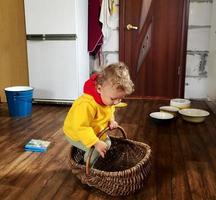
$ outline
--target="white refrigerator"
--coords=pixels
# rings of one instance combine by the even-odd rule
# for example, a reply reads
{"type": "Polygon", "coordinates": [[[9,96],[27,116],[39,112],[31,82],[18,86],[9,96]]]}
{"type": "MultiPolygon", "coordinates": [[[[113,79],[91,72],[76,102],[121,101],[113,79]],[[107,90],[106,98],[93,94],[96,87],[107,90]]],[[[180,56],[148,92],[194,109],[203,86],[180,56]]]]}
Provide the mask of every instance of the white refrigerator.
{"type": "Polygon", "coordinates": [[[82,92],[83,85],[85,81],[89,76],[89,55],[87,49],[88,19],[88,0],[24,0],[25,10],[25,17],[27,41],[27,54],[30,86],[34,87],[33,97],[34,101],[66,102],[70,102],[76,99],[82,92]]]}

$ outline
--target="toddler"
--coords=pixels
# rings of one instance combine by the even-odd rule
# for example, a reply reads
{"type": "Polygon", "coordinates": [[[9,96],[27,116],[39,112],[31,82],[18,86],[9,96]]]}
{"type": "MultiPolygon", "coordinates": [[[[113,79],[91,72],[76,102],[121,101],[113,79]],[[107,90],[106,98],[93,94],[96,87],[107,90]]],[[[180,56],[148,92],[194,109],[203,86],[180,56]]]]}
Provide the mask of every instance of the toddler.
{"type": "Polygon", "coordinates": [[[118,125],[114,117],[115,105],[121,102],[121,99],[128,95],[132,93],[134,89],[134,85],[130,78],[128,67],[124,63],[120,62],[119,63],[111,64],[109,65],[100,72],[98,72],[92,75],[89,80],[86,81],[84,85],[84,94],[75,100],[67,115],[65,120],[63,129],[66,137],[69,142],[74,146],[81,150],[85,151],[84,160],[85,162],[86,160],[90,149],[93,145],[95,148],[90,162],[92,166],[100,155],[104,158],[104,157],[111,144],[110,138],[105,134],[99,139],[97,136],[102,130],[109,126],[110,129],[116,128],[118,125]]]}

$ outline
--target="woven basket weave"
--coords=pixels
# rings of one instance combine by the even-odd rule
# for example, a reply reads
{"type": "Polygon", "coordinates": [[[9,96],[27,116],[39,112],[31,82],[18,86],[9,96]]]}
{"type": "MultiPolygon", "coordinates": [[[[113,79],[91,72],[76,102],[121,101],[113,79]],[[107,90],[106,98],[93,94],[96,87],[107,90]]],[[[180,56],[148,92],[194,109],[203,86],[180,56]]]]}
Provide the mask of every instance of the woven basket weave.
{"type": "MultiPolygon", "coordinates": [[[[119,138],[111,136],[110,137],[112,144],[104,159],[100,157],[95,164],[93,169],[90,166],[90,161],[94,148],[91,149],[85,166],[83,160],[84,152],[74,147],[71,148],[70,155],[70,162],[72,173],[76,175],[78,179],[80,179],[82,183],[87,184],[96,188],[112,196],[128,195],[133,193],[138,190],[143,186],[151,168],[151,164],[150,160],[151,156],[151,149],[147,144],[127,139],[125,131],[120,127],[117,128],[123,133],[123,138],[119,138]]],[[[106,130],[102,131],[99,137],[109,130],[105,129],[106,130]]]]}

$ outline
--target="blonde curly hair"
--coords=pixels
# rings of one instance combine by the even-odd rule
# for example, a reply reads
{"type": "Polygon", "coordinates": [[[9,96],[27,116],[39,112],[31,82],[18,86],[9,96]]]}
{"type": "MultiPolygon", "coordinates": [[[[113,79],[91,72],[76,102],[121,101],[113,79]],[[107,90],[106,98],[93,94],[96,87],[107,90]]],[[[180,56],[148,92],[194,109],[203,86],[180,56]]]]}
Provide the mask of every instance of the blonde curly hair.
{"type": "Polygon", "coordinates": [[[103,81],[109,81],[112,85],[113,86],[117,88],[115,89],[120,89],[124,91],[127,95],[131,94],[134,90],[134,85],[130,77],[129,71],[127,66],[122,62],[117,62],[119,63],[114,63],[109,65],[103,69],[99,72],[97,72],[98,74],[96,81],[96,85],[101,85],[105,82],[103,81]]]}

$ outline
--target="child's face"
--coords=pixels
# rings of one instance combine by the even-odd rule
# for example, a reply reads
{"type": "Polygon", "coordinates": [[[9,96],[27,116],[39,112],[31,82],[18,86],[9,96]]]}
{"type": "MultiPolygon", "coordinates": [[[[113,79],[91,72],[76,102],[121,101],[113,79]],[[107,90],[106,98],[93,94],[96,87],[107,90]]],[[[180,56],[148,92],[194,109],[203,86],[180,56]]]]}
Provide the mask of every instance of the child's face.
{"type": "Polygon", "coordinates": [[[101,97],[102,100],[104,104],[108,106],[115,105],[121,102],[122,98],[124,98],[124,97],[126,94],[123,90],[115,88],[114,86],[107,81],[105,81],[102,85],[98,85],[97,87],[97,91],[100,93],[101,97]]]}

